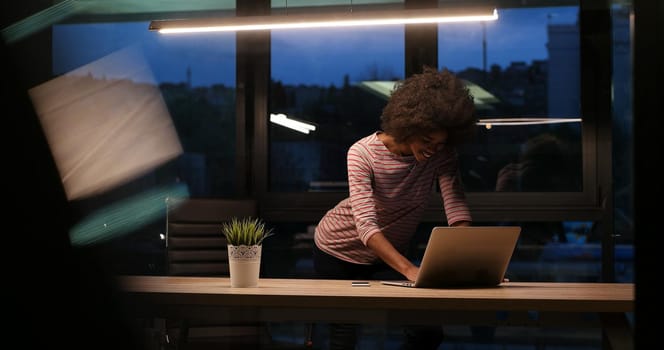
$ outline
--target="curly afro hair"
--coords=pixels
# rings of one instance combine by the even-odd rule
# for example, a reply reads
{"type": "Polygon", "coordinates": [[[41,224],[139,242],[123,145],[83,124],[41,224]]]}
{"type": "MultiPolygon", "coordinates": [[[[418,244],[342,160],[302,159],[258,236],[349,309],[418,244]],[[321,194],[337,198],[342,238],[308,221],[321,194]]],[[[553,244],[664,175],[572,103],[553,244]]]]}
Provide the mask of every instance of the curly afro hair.
{"type": "Polygon", "coordinates": [[[476,113],[472,95],[462,81],[447,69],[440,71],[434,68],[424,66],[422,74],[415,74],[397,84],[381,116],[381,128],[398,142],[407,142],[414,137],[422,136],[436,130],[446,130],[448,134],[447,144],[453,145],[465,142],[474,135],[476,128],[476,113]]]}

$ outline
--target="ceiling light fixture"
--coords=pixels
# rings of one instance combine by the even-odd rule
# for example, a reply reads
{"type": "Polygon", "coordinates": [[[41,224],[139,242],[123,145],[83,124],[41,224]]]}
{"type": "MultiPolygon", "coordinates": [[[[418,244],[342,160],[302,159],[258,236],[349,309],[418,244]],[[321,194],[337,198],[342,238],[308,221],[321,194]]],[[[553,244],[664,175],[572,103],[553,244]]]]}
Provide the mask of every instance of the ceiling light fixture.
{"type": "Polygon", "coordinates": [[[469,8],[445,8],[388,10],[372,11],[367,10],[340,12],[328,12],[304,14],[229,17],[162,20],[155,20],[150,23],[149,30],[164,33],[190,33],[236,31],[265,30],[338,27],[369,26],[403,24],[425,24],[498,20],[498,14],[496,8],[467,7],[469,8]]]}
{"type": "Polygon", "coordinates": [[[486,129],[490,129],[494,126],[506,126],[529,125],[554,124],[565,123],[578,123],[582,122],[582,118],[557,118],[535,117],[528,117],[524,118],[497,118],[479,119],[476,124],[479,125],[485,126],[486,129]]]}
{"type": "Polygon", "coordinates": [[[312,131],[316,131],[316,126],[312,124],[303,122],[290,118],[284,114],[270,114],[270,122],[283,126],[302,133],[308,134],[312,131]]]}

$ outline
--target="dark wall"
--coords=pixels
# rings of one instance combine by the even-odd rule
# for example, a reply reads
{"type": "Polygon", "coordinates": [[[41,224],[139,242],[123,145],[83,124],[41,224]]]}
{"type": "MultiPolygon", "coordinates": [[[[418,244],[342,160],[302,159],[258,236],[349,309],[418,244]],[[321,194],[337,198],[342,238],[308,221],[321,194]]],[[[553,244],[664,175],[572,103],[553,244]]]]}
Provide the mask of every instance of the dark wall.
{"type": "Polygon", "coordinates": [[[661,236],[662,232],[661,207],[663,182],[661,168],[663,147],[660,140],[664,122],[664,106],[662,88],[664,81],[664,54],[661,47],[664,42],[664,1],[634,0],[634,82],[634,158],[635,162],[634,173],[634,200],[635,244],[636,250],[635,259],[637,266],[635,277],[636,281],[636,339],[639,344],[649,344],[661,338],[656,327],[650,326],[649,319],[660,315],[652,316],[652,305],[659,297],[658,288],[654,288],[660,281],[661,274],[654,268],[661,265],[661,236]]]}
{"type": "Polygon", "coordinates": [[[5,321],[10,327],[9,336],[23,348],[35,348],[49,346],[68,348],[121,349],[143,348],[124,315],[115,287],[109,277],[90,251],[72,248],[69,243],[68,234],[72,222],[70,209],[51,154],[26,90],[24,77],[16,68],[16,52],[2,42],[0,57],[2,92],[0,96],[3,116],[2,141],[3,183],[9,196],[4,198],[2,235],[4,248],[2,253],[3,281],[3,293],[8,310],[3,311],[5,321]]]}

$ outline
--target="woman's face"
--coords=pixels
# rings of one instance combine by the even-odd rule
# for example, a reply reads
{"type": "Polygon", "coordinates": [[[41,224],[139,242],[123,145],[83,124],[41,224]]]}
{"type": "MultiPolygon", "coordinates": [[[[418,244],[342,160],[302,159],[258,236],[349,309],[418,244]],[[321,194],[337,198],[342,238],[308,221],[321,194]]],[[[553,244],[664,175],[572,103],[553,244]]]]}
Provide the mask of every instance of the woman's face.
{"type": "Polygon", "coordinates": [[[428,159],[437,152],[443,149],[447,142],[448,134],[446,130],[438,130],[419,136],[413,137],[408,143],[409,149],[419,163],[428,159]]]}

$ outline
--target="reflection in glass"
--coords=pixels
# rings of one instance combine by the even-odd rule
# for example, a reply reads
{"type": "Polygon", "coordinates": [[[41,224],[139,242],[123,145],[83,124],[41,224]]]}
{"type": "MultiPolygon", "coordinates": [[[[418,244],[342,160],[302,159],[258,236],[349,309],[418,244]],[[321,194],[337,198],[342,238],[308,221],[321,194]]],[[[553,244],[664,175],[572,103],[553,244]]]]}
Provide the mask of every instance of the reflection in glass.
{"type": "MultiPolygon", "coordinates": [[[[151,137],[160,124],[152,122],[143,123],[142,128],[136,128],[136,123],[147,118],[147,101],[161,101],[170,117],[180,148],[177,157],[141,173],[133,172],[133,180],[126,182],[116,182],[91,196],[72,201],[72,207],[80,219],[71,234],[72,244],[97,244],[101,255],[108,255],[114,270],[125,274],[160,273],[163,264],[165,197],[172,194],[200,197],[225,197],[235,192],[235,38],[234,34],[190,37],[165,37],[147,30],[148,22],[110,22],[104,23],[66,24],[53,26],[53,73],[63,79],[70,72],[130,47],[139,52],[154,80],[147,80],[129,65],[113,63],[104,67],[103,74],[95,74],[96,79],[115,88],[117,98],[102,106],[103,100],[95,97],[78,117],[78,125],[92,125],[90,131],[80,135],[105,133],[101,126],[120,123],[121,128],[116,128],[122,137],[112,137],[109,141],[123,141],[120,146],[113,149],[114,158],[96,153],[96,160],[114,161],[121,168],[131,164],[137,169],[145,170],[149,164],[136,147],[126,140],[130,135],[135,143],[149,143],[153,150],[147,153],[153,157],[166,151],[163,137],[151,137]],[[148,100],[136,88],[154,92],[155,98],[148,100]],[[113,85],[110,73],[127,78],[113,85]],[[126,80],[134,80],[137,84],[131,85],[126,80]]],[[[102,167],[95,170],[106,177],[118,172],[116,168],[102,167]]],[[[77,92],[81,94],[87,90],[78,88],[77,92]]],[[[63,94],[70,97],[75,94],[63,94]]]]}
{"type": "MultiPolygon", "coordinates": [[[[612,1],[617,4],[612,6],[612,48],[613,75],[612,86],[613,90],[612,106],[613,116],[612,120],[613,162],[614,206],[614,230],[616,239],[618,243],[634,244],[633,184],[634,180],[633,140],[632,67],[632,30],[633,10],[631,1],[612,1]]],[[[626,269],[624,262],[616,261],[615,265],[616,279],[620,281],[633,282],[633,278],[625,280],[620,273],[626,269]]]]}
{"type": "Polygon", "coordinates": [[[477,106],[479,118],[492,120],[501,119],[524,121],[501,126],[497,123],[479,123],[476,142],[461,147],[461,170],[464,184],[468,192],[578,192],[582,190],[581,126],[579,84],[580,78],[578,6],[560,7],[502,8],[500,20],[495,22],[447,24],[439,25],[439,64],[452,70],[459,76],[496,98],[491,103],[477,106]],[[527,123],[538,118],[548,119],[558,123],[544,124],[527,123]]]}
{"type": "MultiPolygon", "coordinates": [[[[294,31],[272,32],[272,78],[270,94],[270,113],[282,113],[292,118],[316,125],[317,131],[302,135],[277,125],[270,125],[270,191],[345,190],[345,153],[352,142],[379,128],[379,116],[395,82],[403,77],[403,60],[403,28],[395,30],[391,28],[367,30],[320,30],[305,34],[294,31]]],[[[448,68],[464,79],[474,96],[479,118],[553,118],[580,119],[579,96],[579,51],[578,6],[502,9],[499,21],[488,23],[460,23],[439,25],[439,68],[448,68]]],[[[544,125],[524,125],[496,128],[479,127],[476,143],[462,147],[461,153],[463,181],[468,192],[518,191],[582,192],[581,122],[544,125]],[[546,157],[556,157],[556,172],[531,167],[533,160],[546,157]],[[546,147],[532,147],[541,133],[557,140],[546,147]],[[534,184],[532,180],[522,178],[543,172],[556,178],[534,184]],[[502,186],[498,180],[501,169],[510,176],[511,187],[502,186]]]]}
{"type": "MultiPolygon", "coordinates": [[[[602,280],[602,252],[601,233],[598,229],[597,223],[592,221],[515,221],[513,222],[488,222],[476,223],[472,225],[491,226],[516,225],[522,228],[519,240],[509,265],[506,276],[510,281],[569,282],[598,282],[602,280]]],[[[615,249],[616,259],[616,280],[621,281],[631,281],[634,277],[634,246],[630,244],[618,244],[615,249]]],[[[409,255],[413,261],[420,261],[424,252],[432,227],[441,223],[421,223],[417,229],[409,255]]]]}
{"type": "MultiPolygon", "coordinates": [[[[227,195],[234,193],[235,140],[235,34],[224,34],[170,37],[147,31],[148,22],[119,22],[115,23],[100,23],[56,25],[53,29],[53,65],[55,74],[64,74],[114,52],[130,47],[140,51],[154,77],[152,84],[156,84],[171,117],[183,150],[180,156],[136,180],[137,189],[175,183],[186,184],[192,197],[211,197],[227,195]]],[[[127,65],[116,65],[114,69],[133,78],[132,72],[126,72],[127,65]]]]}
{"type": "Polygon", "coordinates": [[[315,191],[346,190],[346,153],[349,146],[360,138],[377,130],[386,98],[367,89],[362,83],[369,81],[395,81],[403,78],[404,36],[403,25],[396,28],[334,29],[307,31],[278,31],[272,33],[272,76],[270,88],[270,113],[286,115],[290,118],[316,126],[314,131],[304,134],[277,124],[270,123],[270,191],[315,191]]]}
{"type": "MultiPolygon", "coordinates": [[[[601,266],[602,256],[602,247],[600,234],[595,223],[591,221],[564,221],[560,222],[519,222],[518,225],[522,227],[522,234],[507,272],[510,280],[517,281],[590,282],[598,282],[602,280],[601,266]]],[[[616,250],[616,262],[623,267],[618,273],[620,280],[628,280],[633,278],[633,263],[634,251],[632,245],[617,245],[616,250]]]]}
{"type": "Polygon", "coordinates": [[[461,147],[460,156],[463,181],[468,191],[539,192],[571,192],[582,191],[581,123],[564,123],[562,124],[553,124],[495,127],[489,128],[479,127],[476,142],[461,147]]]}

